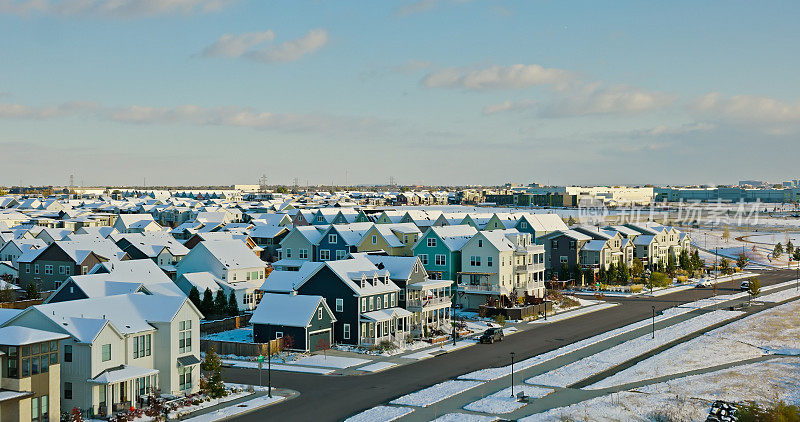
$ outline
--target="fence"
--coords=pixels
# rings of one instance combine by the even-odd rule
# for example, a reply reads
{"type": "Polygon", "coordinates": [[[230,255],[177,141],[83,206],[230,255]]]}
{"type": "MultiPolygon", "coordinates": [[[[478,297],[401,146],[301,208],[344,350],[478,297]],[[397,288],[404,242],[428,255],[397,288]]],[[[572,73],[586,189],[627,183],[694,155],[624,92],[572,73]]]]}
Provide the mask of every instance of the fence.
{"type": "Polygon", "coordinates": [[[482,304],[479,308],[479,315],[490,317],[497,315],[502,315],[509,320],[523,320],[529,318],[537,318],[541,315],[543,315],[546,309],[548,313],[552,311],[552,302],[548,301],[543,303],[512,308],[506,308],[488,307],[482,304]]]}
{"type": "Polygon", "coordinates": [[[251,314],[243,314],[243,315],[211,321],[205,321],[200,323],[200,329],[201,335],[217,333],[241,328],[247,326],[251,317],[251,314]]]}
{"type": "Polygon", "coordinates": [[[24,300],[8,302],[0,302],[0,308],[9,309],[25,309],[32,306],[39,305],[43,303],[44,299],[32,299],[30,300],[24,300]]]}
{"type": "Polygon", "coordinates": [[[230,355],[255,357],[261,355],[267,355],[268,351],[272,354],[277,353],[283,349],[283,339],[279,339],[271,340],[269,347],[267,343],[251,343],[233,342],[210,340],[200,339],[200,348],[202,352],[207,352],[212,345],[218,355],[230,355]]]}

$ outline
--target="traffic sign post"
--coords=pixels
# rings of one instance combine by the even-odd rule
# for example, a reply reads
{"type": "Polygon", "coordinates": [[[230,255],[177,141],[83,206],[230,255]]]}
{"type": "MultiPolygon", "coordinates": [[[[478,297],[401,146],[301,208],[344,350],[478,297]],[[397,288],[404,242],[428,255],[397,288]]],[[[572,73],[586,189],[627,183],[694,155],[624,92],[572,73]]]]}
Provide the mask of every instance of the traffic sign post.
{"type": "Polygon", "coordinates": [[[262,380],[262,371],[263,367],[264,357],[263,355],[259,355],[257,358],[258,365],[259,383],[259,387],[263,387],[262,380]]]}

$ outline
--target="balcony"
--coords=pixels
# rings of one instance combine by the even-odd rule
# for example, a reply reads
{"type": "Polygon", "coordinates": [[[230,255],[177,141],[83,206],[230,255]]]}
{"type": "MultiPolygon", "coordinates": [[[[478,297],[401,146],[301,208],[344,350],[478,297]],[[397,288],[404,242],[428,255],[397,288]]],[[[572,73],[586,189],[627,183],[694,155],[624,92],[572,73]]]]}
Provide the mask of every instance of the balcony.
{"type": "Polygon", "coordinates": [[[448,296],[443,296],[441,297],[432,297],[419,299],[415,299],[407,300],[406,305],[407,308],[419,308],[423,309],[425,308],[451,304],[451,298],[448,296]]]}
{"type": "Polygon", "coordinates": [[[460,284],[456,287],[458,291],[469,292],[485,293],[492,294],[508,294],[505,290],[496,285],[482,284],[460,284]]]}

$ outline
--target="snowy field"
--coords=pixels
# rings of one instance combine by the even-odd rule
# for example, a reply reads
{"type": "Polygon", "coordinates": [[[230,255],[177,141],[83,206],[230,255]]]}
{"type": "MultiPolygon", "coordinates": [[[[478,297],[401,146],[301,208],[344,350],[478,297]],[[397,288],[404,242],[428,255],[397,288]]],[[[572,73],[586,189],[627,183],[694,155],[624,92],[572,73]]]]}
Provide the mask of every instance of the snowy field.
{"type": "Polygon", "coordinates": [[[796,358],[780,358],[772,361],[746,365],[705,374],[681,378],[667,382],[655,384],[632,391],[627,391],[607,395],[565,407],[553,409],[547,412],[534,415],[520,420],[527,422],[561,420],[622,421],[650,421],[655,420],[700,421],[706,418],[711,403],[716,399],[736,402],[752,400],[762,403],[770,402],[775,398],[783,400],[790,404],[800,404],[800,361],[796,358]],[[758,380],[756,389],[754,380],[758,380]]]}
{"type": "Polygon", "coordinates": [[[433,422],[488,422],[497,421],[499,418],[492,416],[477,415],[473,414],[457,413],[450,413],[439,417],[433,420],[433,422]]]}
{"type": "Polygon", "coordinates": [[[528,379],[524,382],[530,384],[566,387],[606,370],[661,346],[707,327],[739,316],[741,312],[727,311],[713,311],[656,331],[654,340],[649,333],[564,366],[528,379]]]}
{"type": "Polygon", "coordinates": [[[789,289],[770,294],[759,296],[755,299],[761,302],[769,302],[776,303],[781,302],[798,297],[800,296],[800,291],[796,289],[789,289]]]}
{"type": "Polygon", "coordinates": [[[658,354],[597,383],[587,388],[596,389],[616,386],[628,383],[691,371],[763,356],[766,350],[800,349],[800,302],[792,302],[747,317],[711,331],[703,335],[658,354]]]}
{"type": "MultiPolygon", "coordinates": [[[[233,406],[224,407],[212,412],[182,420],[188,422],[212,422],[230,418],[243,413],[279,402],[287,398],[273,393],[273,397],[269,397],[265,395],[245,401],[233,406]]],[[[213,400],[211,403],[216,404],[213,400]]]]}
{"type": "Polygon", "coordinates": [[[392,404],[406,405],[422,407],[426,407],[452,396],[456,395],[475,387],[482,383],[475,381],[449,380],[401,397],[392,401],[392,404]]]}
{"type": "Polygon", "coordinates": [[[381,406],[377,406],[350,417],[345,420],[345,422],[391,422],[409,413],[413,412],[414,408],[403,407],[381,406]]]}
{"type": "MultiPolygon", "coordinates": [[[[485,413],[498,414],[503,414],[511,412],[526,405],[526,403],[517,401],[511,394],[511,386],[500,391],[464,406],[465,410],[485,413]]],[[[526,385],[516,385],[514,389],[514,393],[524,392],[531,399],[535,399],[543,397],[554,391],[550,389],[526,385]]]]}

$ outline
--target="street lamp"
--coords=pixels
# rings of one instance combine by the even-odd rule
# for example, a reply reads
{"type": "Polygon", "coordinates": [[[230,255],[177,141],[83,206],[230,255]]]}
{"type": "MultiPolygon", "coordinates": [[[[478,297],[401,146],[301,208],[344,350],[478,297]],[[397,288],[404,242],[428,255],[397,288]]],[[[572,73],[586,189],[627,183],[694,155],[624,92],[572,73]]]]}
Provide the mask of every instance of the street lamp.
{"type": "Polygon", "coordinates": [[[272,399],[271,388],[271,341],[268,341],[268,355],[267,359],[268,367],[268,397],[272,399]]]}
{"type": "Polygon", "coordinates": [[[511,398],[515,397],[514,392],[514,364],[515,352],[510,352],[511,360],[511,398]]]}
{"type": "Polygon", "coordinates": [[[652,339],[654,339],[654,335],[655,327],[654,329],[655,319],[655,306],[652,306],[652,339]]]}

